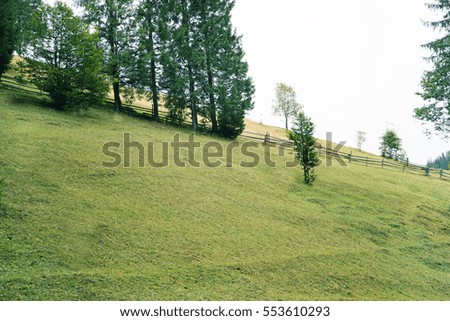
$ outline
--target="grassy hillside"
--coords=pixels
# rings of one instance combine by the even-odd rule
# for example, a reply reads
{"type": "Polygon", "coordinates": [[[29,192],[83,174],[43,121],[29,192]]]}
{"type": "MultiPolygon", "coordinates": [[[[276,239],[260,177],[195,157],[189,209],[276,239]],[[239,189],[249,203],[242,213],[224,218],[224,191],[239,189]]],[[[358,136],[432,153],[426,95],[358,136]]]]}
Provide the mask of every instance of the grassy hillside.
{"type": "MultiPolygon", "coordinates": [[[[103,168],[101,162],[109,159],[101,153],[106,141],[121,141],[124,132],[129,132],[135,141],[169,141],[181,130],[104,111],[94,110],[78,115],[61,113],[47,108],[34,96],[2,91],[0,95],[0,178],[4,177],[2,205],[0,211],[0,300],[444,300],[449,298],[450,184],[439,179],[356,165],[318,168],[318,178],[313,187],[303,185],[300,168],[271,168],[263,164],[253,168],[239,167],[239,161],[249,159],[239,153],[234,154],[232,167],[207,168],[177,167],[171,162],[168,168],[138,168],[136,158],[131,168],[103,168]]],[[[211,140],[209,136],[196,136],[202,145],[211,140]]],[[[189,131],[181,131],[181,138],[186,139],[189,131]]],[[[224,146],[227,141],[213,138],[224,146]]],[[[283,157],[273,156],[274,160],[282,161],[283,157]]],[[[262,156],[264,152],[261,147],[256,151],[262,156]]]]}

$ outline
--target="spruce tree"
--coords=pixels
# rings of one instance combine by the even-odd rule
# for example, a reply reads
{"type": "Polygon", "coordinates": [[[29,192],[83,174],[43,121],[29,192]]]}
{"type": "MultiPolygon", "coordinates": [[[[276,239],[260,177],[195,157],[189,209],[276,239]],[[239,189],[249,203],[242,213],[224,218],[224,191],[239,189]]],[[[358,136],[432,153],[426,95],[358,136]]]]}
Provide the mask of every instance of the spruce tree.
{"type": "Polygon", "coordinates": [[[252,82],[248,75],[248,66],[244,59],[244,54],[241,43],[241,39],[233,29],[231,22],[231,12],[234,6],[234,1],[226,0],[195,0],[196,7],[200,8],[199,14],[199,44],[201,48],[201,59],[197,60],[201,67],[199,71],[199,86],[201,91],[200,96],[199,112],[211,125],[211,131],[225,137],[234,138],[243,131],[245,124],[245,115],[247,111],[253,108],[252,98],[254,91],[252,82]]]}
{"type": "Polygon", "coordinates": [[[423,74],[421,82],[422,91],[418,94],[424,99],[426,103],[423,107],[414,109],[416,118],[433,124],[434,130],[443,136],[448,138],[450,131],[450,2],[447,0],[435,0],[434,2],[426,5],[432,10],[443,12],[443,19],[436,21],[427,23],[428,26],[444,33],[443,37],[427,44],[424,47],[428,48],[432,53],[428,60],[433,64],[433,68],[423,74]]]}
{"type": "Polygon", "coordinates": [[[294,142],[294,148],[301,165],[302,165],[304,173],[304,182],[307,184],[311,184],[315,180],[316,176],[314,173],[314,168],[319,165],[319,161],[317,153],[315,149],[316,141],[314,137],[314,125],[309,117],[306,117],[304,113],[300,111],[295,121],[294,126],[287,136],[294,142]]]}
{"type": "Polygon", "coordinates": [[[430,159],[427,164],[427,167],[432,168],[440,169],[449,170],[450,160],[450,151],[445,152],[447,153],[442,153],[440,156],[433,160],[430,159]]]}
{"type": "Polygon", "coordinates": [[[169,111],[169,116],[173,123],[181,123],[186,115],[186,109],[189,109],[192,122],[192,130],[197,130],[200,118],[204,124],[210,123],[212,132],[217,133],[225,137],[234,138],[242,132],[244,128],[245,113],[253,107],[252,99],[254,88],[251,80],[248,76],[248,64],[243,60],[244,54],[240,37],[236,35],[231,24],[231,11],[235,2],[228,0],[167,0],[162,2],[162,13],[158,19],[163,27],[158,27],[157,35],[153,39],[159,41],[158,48],[160,73],[159,88],[164,96],[165,106],[169,111]]]}
{"type": "Polygon", "coordinates": [[[200,11],[200,23],[199,27],[201,34],[201,42],[204,54],[203,67],[204,76],[201,79],[203,80],[201,86],[205,96],[206,104],[205,117],[208,118],[211,124],[211,131],[218,134],[219,130],[217,116],[217,80],[220,75],[219,64],[220,58],[219,53],[223,47],[224,41],[224,37],[227,37],[227,33],[231,24],[230,20],[231,16],[231,11],[234,4],[232,1],[224,0],[197,0],[200,11]]]}
{"type": "Polygon", "coordinates": [[[225,137],[234,138],[241,134],[245,127],[245,113],[253,108],[253,100],[254,88],[252,80],[248,75],[248,64],[244,59],[244,53],[241,43],[241,37],[237,36],[230,24],[223,38],[222,48],[218,52],[218,58],[220,54],[220,59],[217,59],[218,64],[217,73],[217,105],[219,129],[219,134],[225,137]]]}

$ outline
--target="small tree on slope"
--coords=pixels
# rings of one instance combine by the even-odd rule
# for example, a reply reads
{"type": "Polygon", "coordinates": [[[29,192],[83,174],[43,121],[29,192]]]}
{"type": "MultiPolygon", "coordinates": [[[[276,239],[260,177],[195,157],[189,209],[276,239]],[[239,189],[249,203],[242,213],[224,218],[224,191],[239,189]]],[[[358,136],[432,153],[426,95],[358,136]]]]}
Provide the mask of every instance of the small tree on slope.
{"type": "Polygon", "coordinates": [[[288,135],[289,139],[293,141],[295,146],[296,155],[300,162],[303,167],[304,175],[304,182],[307,184],[311,184],[315,180],[316,176],[314,173],[314,169],[319,163],[318,156],[315,147],[316,140],[313,135],[314,133],[314,125],[311,121],[309,117],[306,117],[304,113],[302,112],[298,114],[294,124],[294,126],[288,135]]]}
{"type": "Polygon", "coordinates": [[[275,90],[276,96],[273,107],[273,114],[277,116],[282,116],[285,120],[285,127],[288,131],[288,122],[291,117],[296,117],[301,110],[302,110],[302,106],[297,101],[295,90],[290,86],[284,83],[278,83],[275,90]]]}

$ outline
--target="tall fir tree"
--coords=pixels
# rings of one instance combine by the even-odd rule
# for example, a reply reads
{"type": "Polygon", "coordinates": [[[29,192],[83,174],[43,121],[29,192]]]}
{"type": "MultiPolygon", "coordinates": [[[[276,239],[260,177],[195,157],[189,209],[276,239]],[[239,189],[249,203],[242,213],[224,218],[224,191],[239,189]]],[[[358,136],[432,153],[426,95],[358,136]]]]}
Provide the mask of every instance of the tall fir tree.
{"type": "Polygon", "coordinates": [[[202,58],[199,62],[202,67],[199,83],[202,93],[202,102],[200,111],[210,122],[212,132],[233,139],[243,131],[245,124],[245,115],[247,111],[253,108],[252,98],[254,91],[252,81],[248,74],[248,65],[244,60],[244,54],[241,43],[241,39],[233,29],[231,22],[231,12],[234,7],[234,1],[226,0],[197,0],[197,5],[200,9],[199,16],[200,44],[202,48],[202,58]]]}
{"type": "Polygon", "coordinates": [[[450,151],[445,152],[447,153],[443,153],[438,157],[433,160],[430,159],[427,163],[427,167],[432,168],[447,170],[449,170],[450,162],[450,151]]]}
{"type": "Polygon", "coordinates": [[[220,49],[223,37],[230,24],[231,11],[233,7],[233,3],[226,0],[197,0],[200,8],[200,28],[202,43],[204,54],[204,74],[202,85],[203,90],[208,103],[205,111],[205,115],[209,120],[211,124],[211,131],[217,134],[219,130],[217,116],[217,95],[216,91],[218,71],[217,68],[220,57],[217,54],[220,49]]]}
{"type": "Polygon", "coordinates": [[[218,69],[216,73],[218,75],[217,96],[217,106],[219,129],[219,135],[230,138],[236,138],[245,129],[245,113],[253,108],[253,101],[254,87],[252,79],[248,75],[248,64],[244,59],[244,52],[241,43],[241,37],[237,36],[230,25],[223,39],[222,47],[217,54],[222,56],[218,60],[218,69]]]}
{"type": "Polygon", "coordinates": [[[427,23],[428,26],[443,33],[443,37],[427,44],[424,47],[428,48],[432,53],[428,59],[434,67],[430,70],[425,72],[422,78],[421,83],[422,91],[418,93],[426,103],[423,107],[414,109],[416,118],[433,124],[434,131],[448,138],[450,134],[450,1],[446,0],[435,0],[427,5],[431,10],[443,12],[443,19],[436,21],[427,23]]]}
{"type": "Polygon", "coordinates": [[[244,120],[246,111],[253,107],[252,98],[254,91],[252,81],[248,75],[248,66],[245,61],[240,38],[233,30],[231,23],[231,12],[235,1],[225,0],[165,0],[157,1],[141,0],[138,7],[134,29],[134,38],[129,42],[134,44],[133,57],[134,65],[128,75],[133,86],[146,91],[152,100],[154,115],[158,115],[159,101],[157,97],[161,96],[165,107],[169,112],[169,119],[174,123],[182,123],[189,111],[193,130],[197,130],[200,122],[211,125],[211,131],[227,137],[233,138],[241,133],[245,125],[244,120]]]}
{"type": "Polygon", "coordinates": [[[78,5],[84,8],[85,16],[86,20],[98,29],[102,41],[105,54],[105,62],[106,72],[111,79],[116,110],[120,111],[122,107],[120,95],[120,87],[124,80],[124,67],[129,61],[127,54],[130,41],[130,27],[134,18],[134,0],[77,0],[78,5]]]}

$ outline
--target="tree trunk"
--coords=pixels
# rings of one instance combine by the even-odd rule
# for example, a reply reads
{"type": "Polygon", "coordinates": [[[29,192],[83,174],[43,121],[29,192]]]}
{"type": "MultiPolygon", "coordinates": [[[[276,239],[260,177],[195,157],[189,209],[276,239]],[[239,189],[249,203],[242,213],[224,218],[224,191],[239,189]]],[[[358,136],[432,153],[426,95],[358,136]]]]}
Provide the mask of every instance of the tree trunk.
{"type": "Polygon", "coordinates": [[[156,81],[156,67],[155,60],[156,59],[152,58],[151,63],[151,80],[152,84],[151,85],[153,105],[153,118],[157,121],[159,121],[159,116],[158,97],[158,93],[156,81]]]}
{"type": "MultiPolygon", "coordinates": [[[[151,55],[150,64],[150,78],[151,84],[150,84],[152,95],[152,102],[153,116],[154,120],[159,121],[159,114],[158,97],[159,95],[157,85],[157,80],[156,63],[155,59],[156,53],[155,53],[153,37],[154,37],[153,23],[154,18],[153,11],[152,12],[150,17],[147,17],[150,26],[149,30],[148,39],[148,51],[151,55]]],[[[153,7],[150,9],[153,10],[153,7]]]]}
{"type": "MultiPolygon", "coordinates": [[[[203,38],[206,58],[208,81],[209,106],[209,111],[212,128],[212,133],[218,133],[218,129],[215,100],[214,93],[214,86],[211,58],[211,49],[208,45],[209,41],[209,35],[208,28],[203,28],[204,32],[203,33],[203,38]]],[[[201,11],[203,23],[208,24],[208,20],[206,16],[206,12],[207,4],[202,0],[202,9],[201,11]]]]}
{"type": "MultiPolygon", "coordinates": [[[[108,0],[106,3],[108,7],[108,26],[107,39],[110,47],[111,55],[113,59],[117,59],[118,52],[117,47],[117,35],[116,31],[117,27],[117,12],[115,12],[111,6],[111,4],[108,0]]],[[[122,108],[122,103],[120,98],[119,77],[119,67],[115,60],[111,68],[111,72],[110,76],[112,77],[113,81],[113,90],[115,106],[115,111],[120,112],[122,108]]]]}
{"type": "Polygon", "coordinates": [[[192,68],[192,49],[190,43],[190,33],[191,27],[189,21],[189,16],[186,1],[181,1],[182,10],[182,23],[185,27],[186,33],[186,46],[187,50],[185,60],[186,58],[187,63],[189,82],[189,96],[191,112],[192,122],[192,129],[194,132],[197,131],[198,126],[197,113],[196,101],[195,96],[195,85],[194,74],[192,68]]]}
{"type": "Polygon", "coordinates": [[[287,116],[285,116],[285,127],[287,131],[288,129],[288,121],[289,117],[287,116]]]}
{"type": "Polygon", "coordinates": [[[208,82],[209,98],[210,102],[209,111],[211,120],[212,128],[212,132],[214,133],[218,133],[218,128],[216,110],[215,100],[213,88],[213,77],[211,68],[211,64],[210,60],[209,53],[207,53],[208,82]]]}
{"type": "Polygon", "coordinates": [[[116,80],[114,80],[113,83],[113,89],[115,106],[115,110],[118,112],[120,112],[122,108],[122,104],[121,102],[120,95],[119,82],[116,80]]]}
{"type": "Polygon", "coordinates": [[[195,83],[194,81],[192,68],[189,63],[188,65],[189,79],[190,100],[192,119],[192,128],[194,132],[197,131],[198,124],[197,115],[197,111],[195,99],[195,83]]]}

